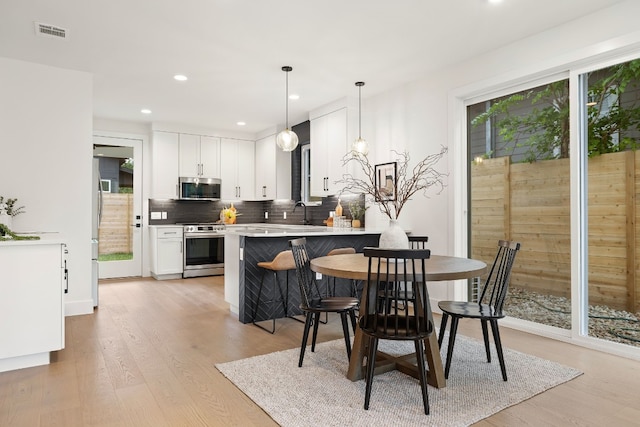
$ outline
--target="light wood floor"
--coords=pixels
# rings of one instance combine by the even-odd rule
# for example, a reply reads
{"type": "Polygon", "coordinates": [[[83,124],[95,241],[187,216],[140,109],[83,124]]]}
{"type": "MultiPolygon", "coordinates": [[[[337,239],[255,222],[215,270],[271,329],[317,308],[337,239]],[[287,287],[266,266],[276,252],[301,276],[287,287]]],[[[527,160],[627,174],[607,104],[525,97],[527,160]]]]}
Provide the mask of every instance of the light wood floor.
{"type": "MultiPolygon", "coordinates": [[[[231,315],[223,298],[223,284],[221,276],[172,281],[138,280],[113,280],[100,284],[100,308],[92,315],[68,317],[66,321],[66,349],[54,354],[51,365],[0,373],[0,426],[252,426],[276,425],[265,413],[218,372],[214,364],[299,346],[303,324],[288,319],[279,321],[276,335],[271,335],[251,325],[242,325],[231,315]]],[[[477,424],[481,426],[640,426],[640,363],[536,336],[503,328],[504,346],[579,368],[585,375],[505,410],[477,424]]],[[[342,337],[339,318],[330,318],[329,325],[321,325],[319,340],[324,341],[342,337]]],[[[480,337],[479,324],[461,322],[460,332],[470,336],[480,337]]]]}

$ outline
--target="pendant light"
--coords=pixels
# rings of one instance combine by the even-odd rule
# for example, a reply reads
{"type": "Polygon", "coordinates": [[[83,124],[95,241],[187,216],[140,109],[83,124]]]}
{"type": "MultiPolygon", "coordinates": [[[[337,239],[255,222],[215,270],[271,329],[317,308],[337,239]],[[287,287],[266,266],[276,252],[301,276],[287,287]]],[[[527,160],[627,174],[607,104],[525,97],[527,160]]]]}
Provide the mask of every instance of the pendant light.
{"type": "Polygon", "coordinates": [[[283,66],[282,69],[286,74],[286,112],[285,129],[278,134],[276,138],[277,145],[285,152],[290,152],[296,149],[299,140],[297,135],[289,129],[288,118],[288,102],[289,98],[288,91],[288,73],[293,70],[291,66],[283,66]]]}
{"type": "Polygon", "coordinates": [[[356,82],[355,84],[359,89],[359,129],[358,138],[353,142],[352,147],[352,151],[363,155],[367,155],[369,150],[368,144],[366,140],[362,138],[361,133],[361,87],[366,84],[363,82],[356,82]]]}

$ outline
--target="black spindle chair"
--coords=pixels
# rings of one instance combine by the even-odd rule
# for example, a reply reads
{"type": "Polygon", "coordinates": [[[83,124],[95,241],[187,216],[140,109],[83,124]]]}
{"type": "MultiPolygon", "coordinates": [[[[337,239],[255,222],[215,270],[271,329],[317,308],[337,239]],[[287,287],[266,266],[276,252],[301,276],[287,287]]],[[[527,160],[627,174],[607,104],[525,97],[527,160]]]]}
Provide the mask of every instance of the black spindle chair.
{"type": "Polygon", "coordinates": [[[505,317],[503,308],[509,285],[510,275],[517,252],[520,248],[520,243],[502,240],[498,241],[498,251],[493,264],[485,282],[477,302],[441,301],[437,304],[442,311],[442,317],[438,340],[438,344],[441,348],[448,319],[451,316],[451,321],[445,369],[445,378],[448,378],[455,341],[456,334],[459,320],[463,318],[479,319],[481,323],[486,353],[487,363],[491,362],[487,324],[491,325],[495,345],[499,360],[503,380],[507,382],[507,376],[498,326],[498,320],[505,317]]]}
{"type": "Polygon", "coordinates": [[[314,328],[313,333],[311,351],[314,352],[321,312],[327,313],[334,312],[340,314],[348,358],[351,356],[351,347],[347,317],[349,315],[354,331],[356,326],[356,320],[355,311],[358,305],[358,299],[347,297],[332,297],[324,295],[320,290],[315,279],[315,275],[310,268],[310,261],[306,247],[306,238],[299,238],[288,241],[295,259],[297,280],[300,288],[301,301],[300,308],[305,314],[305,322],[298,367],[302,366],[310,329],[313,323],[314,328]]]}
{"type": "Polygon", "coordinates": [[[425,415],[429,413],[424,341],[432,334],[434,329],[425,277],[425,262],[430,256],[430,249],[394,249],[364,248],[364,256],[368,258],[368,278],[365,287],[366,297],[360,311],[359,325],[363,333],[370,338],[366,369],[366,387],[364,409],[369,408],[376,356],[379,339],[402,340],[410,340],[414,341],[425,415]],[[408,300],[407,293],[396,293],[397,282],[409,282],[413,284],[412,301],[408,300]],[[406,307],[409,302],[413,302],[409,309],[398,309],[398,302],[406,307]]]}

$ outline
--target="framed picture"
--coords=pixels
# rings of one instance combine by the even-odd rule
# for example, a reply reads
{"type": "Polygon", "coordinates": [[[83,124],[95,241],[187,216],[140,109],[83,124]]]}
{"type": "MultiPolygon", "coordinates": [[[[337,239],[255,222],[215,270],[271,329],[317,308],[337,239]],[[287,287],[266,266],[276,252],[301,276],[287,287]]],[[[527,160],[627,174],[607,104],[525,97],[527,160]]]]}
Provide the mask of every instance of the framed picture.
{"type": "Polygon", "coordinates": [[[396,199],[395,188],[396,188],[397,162],[391,162],[382,164],[375,165],[375,185],[381,200],[390,200],[392,201],[396,199]]]}

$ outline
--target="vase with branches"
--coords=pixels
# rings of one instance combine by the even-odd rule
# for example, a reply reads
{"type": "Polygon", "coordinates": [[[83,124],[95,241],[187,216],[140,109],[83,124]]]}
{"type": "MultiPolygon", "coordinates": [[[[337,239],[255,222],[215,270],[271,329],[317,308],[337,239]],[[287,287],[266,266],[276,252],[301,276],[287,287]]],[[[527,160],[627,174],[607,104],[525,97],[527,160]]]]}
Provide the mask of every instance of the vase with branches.
{"type": "Polygon", "coordinates": [[[360,153],[349,153],[343,157],[343,166],[348,166],[355,163],[364,174],[356,176],[349,173],[343,175],[342,179],[335,182],[343,185],[343,191],[348,191],[354,193],[362,193],[378,207],[380,211],[390,219],[390,228],[395,228],[400,230],[404,236],[403,242],[385,242],[384,233],[380,238],[380,247],[408,247],[408,241],[404,232],[396,223],[405,205],[415,193],[422,192],[426,198],[426,191],[433,187],[439,188],[438,194],[445,188],[444,180],[445,174],[437,170],[435,166],[448,151],[447,147],[442,146],[439,152],[427,156],[411,168],[410,163],[411,159],[408,152],[399,152],[392,150],[396,157],[395,162],[395,175],[390,182],[391,188],[381,186],[377,177],[376,165],[372,165],[368,156],[360,153]],[[389,197],[390,193],[394,197],[389,197]]]}

